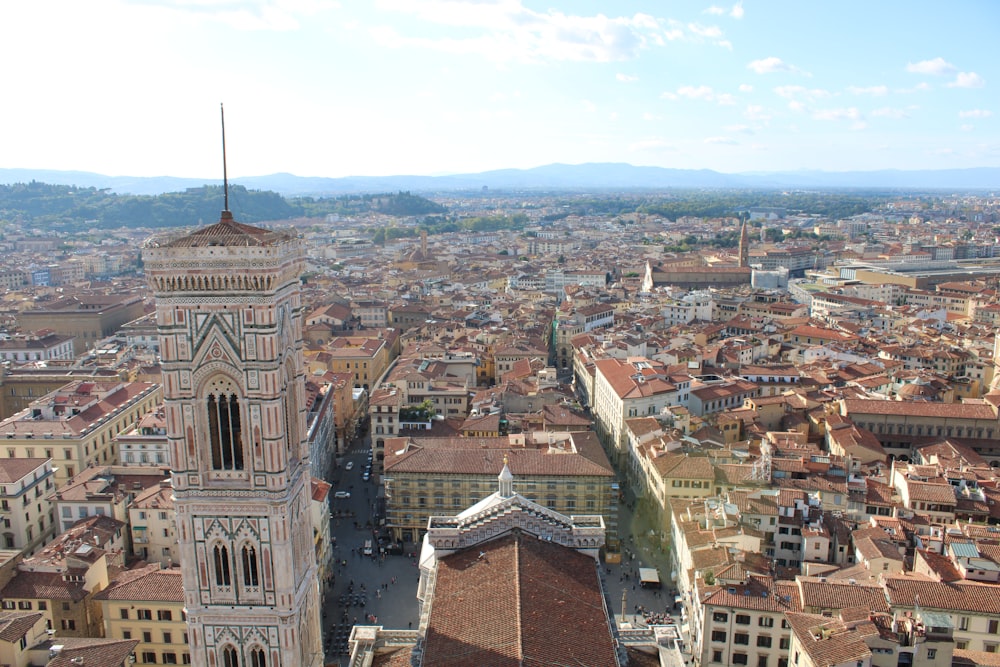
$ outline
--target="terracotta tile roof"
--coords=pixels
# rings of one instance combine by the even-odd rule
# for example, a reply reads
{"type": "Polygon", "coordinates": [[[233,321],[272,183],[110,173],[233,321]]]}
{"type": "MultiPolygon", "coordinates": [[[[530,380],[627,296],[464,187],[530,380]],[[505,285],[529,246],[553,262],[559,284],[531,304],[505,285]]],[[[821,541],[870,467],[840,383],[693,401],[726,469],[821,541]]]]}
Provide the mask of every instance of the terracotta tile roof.
{"type": "Polygon", "coordinates": [[[174,509],[174,502],[173,487],[169,480],[165,480],[155,486],[151,486],[140,492],[129,505],[129,509],[174,509]]]}
{"type": "MultiPolygon", "coordinates": [[[[746,584],[729,585],[719,584],[718,589],[703,599],[701,604],[748,610],[779,613],[801,611],[801,604],[797,587],[789,582],[776,582],[767,577],[754,577],[746,584]]],[[[716,577],[720,576],[717,572],[716,577]]]]}
{"type": "Polygon", "coordinates": [[[371,663],[371,667],[411,667],[412,650],[412,647],[405,647],[382,653],[376,653],[371,663]]]}
{"type": "Polygon", "coordinates": [[[595,362],[596,368],[606,380],[618,397],[624,400],[651,396],[675,391],[677,387],[666,379],[666,367],[658,362],[650,362],[644,359],[640,362],[632,363],[616,358],[600,359],[595,362]]]}
{"type": "Polygon", "coordinates": [[[0,641],[9,642],[14,642],[18,641],[28,633],[31,629],[44,615],[40,613],[34,612],[1,611],[0,614],[0,641]]]}
{"type": "Polygon", "coordinates": [[[887,597],[893,606],[914,607],[918,595],[920,608],[950,611],[963,611],[981,614],[1000,615],[1000,585],[969,582],[937,582],[923,575],[908,573],[887,577],[884,582],[887,597]]]}
{"type": "Polygon", "coordinates": [[[926,569],[930,570],[932,576],[939,580],[947,583],[962,580],[963,576],[957,569],[952,561],[947,557],[930,550],[922,550],[918,549],[915,554],[926,562],[926,569]]]}
{"type": "Polygon", "coordinates": [[[123,572],[94,598],[105,600],[183,602],[182,576],[179,568],[162,569],[157,563],[142,568],[123,572]]]}
{"type": "Polygon", "coordinates": [[[0,597],[7,599],[25,599],[78,601],[83,600],[87,594],[81,583],[64,581],[62,573],[54,572],[38,572],[18,571],[14,577],[0,592],[0,597]]]}
{"type": "Polygon", "coordinates": [[[875,480],[870,477],[866,479],[866,503],[874,505],[890,506],[894,505],[892,497],[895,492],[894,487],[875,480]]]}
{"type": "Polygon", "coordinates": [[[125,640],[86,638],[66,638],[60,637],[57,643],[63,646],[61,652],[47,662],[47,667],[77,667],[82,664],[88,667],[124,667],[130,664],[130,659],[135,647],[139,644],[139,640],[125,640]]]}
{"type": "Polygon", "coordinates": [[[44,464],[47,459],[43,458],[14,458],[12,459],[0,459],[0,483],[10,483],[18,481],[36,469],[44,464]]]}
{"type": "Polygon", "coordinates": [[[162,244],[161,247],[181,248],[219,246],[265,246],[274,245],[293,238],[287,234],[264,229],[236,222],[228,211],[224,211],[219,222],[199,229],[189,234],[162,244]]]}
{"type": "Polygon", "coordinates": [[[831,667],[842,664],[865,661],[871,657],[871,650],[863,639],[868,634],[859,629],[851,629],[843,621],[815,614],[789,613],[786,617],[799,643],[810,658],[813,667],[831,667]]]}
{"type": "Polygon", "coordinates": [[[822,577],[797,577],[803,609],[826,610],[836,610],[854,607],[865,607],[873,611],[889,613],[890,608],[883,590],[879,585],[853,584],[827,580],[822,577]]]}
{"type": "Polygon", "coordinates": [[[740,490],[730,491],[728,501],[736,505],[740,512],[746,514],[777,515],[778,510],[775,496],[771,495],[759,496],[755,496],[753,492],[740,490]]]}
{"type": "Polygon", "coordinates": [[[911,501],[922,501],[946,505],[956,505],[956,500],[954,487],[947,483],[940,483],[924,482],[908,479],[907,478],[906,483],[911,501]]]}
{"type": "Polygon", "coordinates": [[[481,544],[478,548],[452,554],[439,561],[425,640],[423,664],[443,667],[476,665],[480,667],[538,667],[560,664],[600,667],[617,664],[614,641],[610,632],[595,561],[580,552],[518,533],[481,544]]]}
{"type": "Polygon", "coordinates": [[[665,478],[672,479],[693,479],[714,480],[715,475],[712,463],[708,458],[703,456],[691,457],[685,454],[668,454],[653,459],[653,463],[658,472],[665,478]]]}
{"type": "Polygon", "coordinates": [[[987,403],[942,403],[923,401],[895,401],[871,399],[854,399],[848,398],[842,400],[844,412],[849,416],[860,414],[943,417],[963,419],[997,420],[997,410],[987,403]]]}
{"type": "Polygon", "coordinates": [[[954,648],[953,652],[952,667],[1000,667],[1000,654],[954,648]]]}
{"type": "Polygon", "coordinates": [[[410,438],[404,448],[398,447],[395,441],[386,443],[384,464],[386,473],[438,473],[498,475],[502,468],[504,455],[508,456],[510,469],[515,476],[553,475],[577,475],[612,476],[614,472],[595,434],[591,432],[573,432],[572,437],[577,451],[543,448],[512,446],[508,437],[486,438],[410,438]]]}

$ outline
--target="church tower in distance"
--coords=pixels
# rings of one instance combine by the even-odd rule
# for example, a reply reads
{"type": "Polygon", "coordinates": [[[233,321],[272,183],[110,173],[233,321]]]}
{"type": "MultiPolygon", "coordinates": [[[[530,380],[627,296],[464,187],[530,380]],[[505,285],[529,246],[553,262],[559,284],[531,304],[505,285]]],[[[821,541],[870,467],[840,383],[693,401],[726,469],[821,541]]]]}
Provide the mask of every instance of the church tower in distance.
{"type": "Polygon", "coordinates": [[[739,254],[739,266],[744,268],[749,266],[749,239],[747,223],[746,221],[742,221],[739,242],[739,246],[738,250],[739,254]]]}
{"type": "Polygon", "coordinates": [[[310,667],[323,665],[317,570],[311,521],[311,491],[305,418],[300,279],[304,266],[303,244],[296,236],[237,223],[227,209],[219,222],[179,237],[154,239],[142,252],[148,281],[155,296],[162,365],[162,379],[172,468],[180,555],[192,664],[201,667],[310,667]]]}

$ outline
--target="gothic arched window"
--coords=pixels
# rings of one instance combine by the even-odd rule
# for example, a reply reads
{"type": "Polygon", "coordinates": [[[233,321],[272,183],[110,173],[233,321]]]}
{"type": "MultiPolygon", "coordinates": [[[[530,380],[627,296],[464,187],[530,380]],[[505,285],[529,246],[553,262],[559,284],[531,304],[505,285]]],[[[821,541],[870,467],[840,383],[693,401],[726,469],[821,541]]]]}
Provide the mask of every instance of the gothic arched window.
{"type": "Polygon", "coordinates": [[[266,667],[266,659],[264,650],[260,648],[253,648],[250,653],[250,667],[266,667]]]}
{"type": "Polygon", "coordinates": [[[227,645],[222,650],[222,667],[239,667],[239,658],[236,650],[232,645],[227,645]]]}
{"type": "Polygon", "coordinates": [[[241,423],[239,403],[235,393],[210,394],[207,399],[207,406],[212,468],[216,470],[244,470],[244,453],[241,432],[241,423]]]}
{"type": "Polygon", "coordinates": [[[214,548],[214,565],[216,581],[216,585],[221,586],[231,586],[231,566],[227,547],[218,543],[214,548]]]}
{"type": "Polygon", "coordinates": [[[255,587],[259,586],[259,575],[258,558],[254,547],[248,544],[243,546],[242,551],[242,558],[243,580],[244,585],[250,587],[255,587]]]}

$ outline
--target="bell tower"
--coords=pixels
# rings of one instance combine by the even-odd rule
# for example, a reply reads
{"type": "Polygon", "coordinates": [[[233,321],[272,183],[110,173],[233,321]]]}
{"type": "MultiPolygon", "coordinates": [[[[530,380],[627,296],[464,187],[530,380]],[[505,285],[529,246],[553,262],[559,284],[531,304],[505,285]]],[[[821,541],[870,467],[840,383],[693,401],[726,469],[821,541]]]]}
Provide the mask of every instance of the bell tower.
{"type": "Polygon", "coordinates": [[[162,378],[175,499],[179,546],[192,664],[202,667],[307,667],[323,664],[317,571],[310,512],[311,494],[305,414],[300,281],[304,266],[303,244],[296,236],[237,223],[226,209],[219,222],[178,237],[153,239],[142,251],[148,281],[155,298],[162,364],[162,378]]]}

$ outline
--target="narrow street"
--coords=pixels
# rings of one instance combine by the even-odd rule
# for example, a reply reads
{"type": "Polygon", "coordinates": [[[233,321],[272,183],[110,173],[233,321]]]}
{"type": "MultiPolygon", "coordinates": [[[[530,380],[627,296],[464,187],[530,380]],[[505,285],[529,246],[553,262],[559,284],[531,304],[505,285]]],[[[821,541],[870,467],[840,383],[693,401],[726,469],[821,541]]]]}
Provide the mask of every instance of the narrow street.
{"type": "MultiPolygon", "coordinates": [[[[366,437],[358,440],[338,463],[331,476],[331,534],[334,544],[333,584],[324,596],[322,618],[327,664],[347,665],[347,640],[354,624],[375,624],[394,629],[415,629],[419,623],[416,593],[419,575],[415,556],[381,553],[376,530],[375,504],[378,491],[374,470],[368,482],[362,479],[367,465],[370,440],[366,437]],[[350,498],[335,497],[337,491],[350,493],[350,498]],[[371,556],[364,553],[368,540],[371,544],[371,556]]],[[[625,620],[636,627],[644,627],[652,622],[682,624],[681,609],[674,604],[675,591],[670,579],[669,553],[660,544],[660,538],[649,517],[627,489],[619,506],[619,526],[623,548],[621,563],[600,563],[600,571],[609,610],[616,621],[621,622],[624,607],[625,620]],[[639,568],[656,568],[661,581],[660,588],[641,586],[639,578],[639,568]]]]}
{"type": "Polygon", "coordinates": [[[333,484],[330,496],[331,518],[331,537],[334,542],[333,584],[327,591],[323,601],[322,621],[326,664],[347,665],[347,640],[354,624],[375,624],[394,629],[416,628],[418,621],[418,606],[416,595],[419,574],[415,559],[405,555],[381,554],[376,531],[374,511],[378,489],[374,475],[367,481],[363,480],[371,440],[363,438],[355,442],[334,471],[329,481],[333,484]],[[336,498],[338,490],[350,493],[350,498],[336,498]],[[364,554],[367,541],[371,543],[371,555],[364,554]]]}

